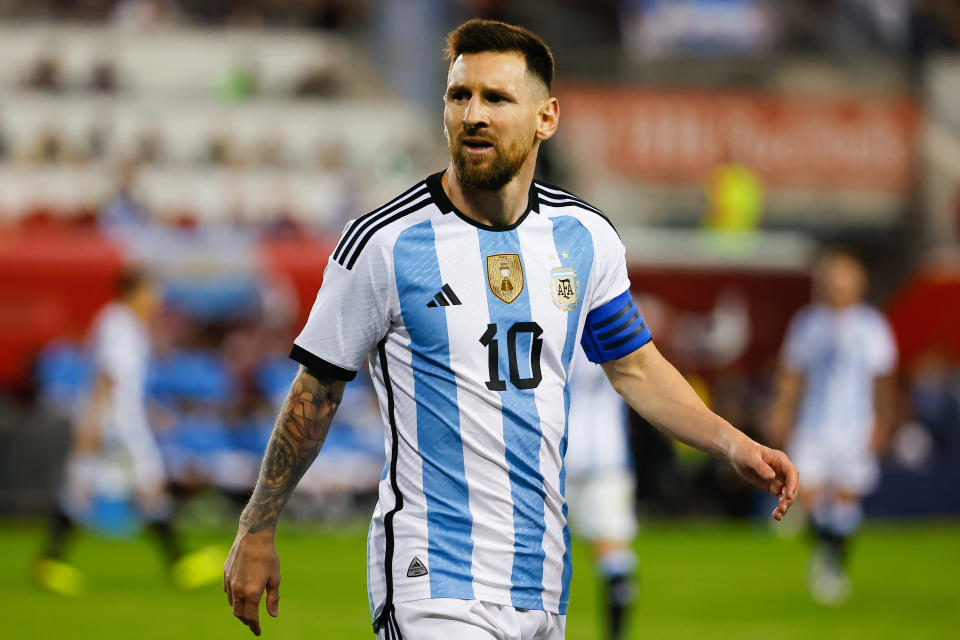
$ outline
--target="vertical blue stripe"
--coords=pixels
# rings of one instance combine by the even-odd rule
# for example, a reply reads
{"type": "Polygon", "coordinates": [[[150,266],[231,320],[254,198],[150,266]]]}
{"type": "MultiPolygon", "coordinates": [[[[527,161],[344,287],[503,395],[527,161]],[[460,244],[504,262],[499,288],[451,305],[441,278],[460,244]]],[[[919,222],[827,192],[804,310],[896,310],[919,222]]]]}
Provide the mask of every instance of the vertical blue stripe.
{"type": "MultiPolygon", "coordinates": [[[[576,218],[568,216],[551,217],[556,255],[560,256],[563,266],[572,266],[576,271],[581,288],[579,304],[568,312],[566,333],[562,356],[562,360],[567,381],[564,388],[565,426],[560,445],[560,453],[563,460],[560,475],[560,491],[565,497],[565,457],[568,441],[568,419],[570,402],[569,381],[569,372],[575,350],[579,343],[577,332],[583,301],[586,293],[584,289],[589,281],[594,255],[592,238],[589,232],[576,218]],[[563,259],[565,253],[568,257],[563,259]]],[[[565,523],[563,534],[565,548],[559,614],[566,614],[572,575],[572,547],[569,525],[565,523]]],[[[562,509],[565,520],[569,511],[565,501],[562,509]]]]}
{"type": "MultiPolygon", "coordinates": [[[[506,381],[506,391],[499,392],[501,398],[506,461],[508,466],[513,506],[514,532],[514,557],[511,578],[511,602],[514,607],[542,609],[544,549],[542,544],[546,528],[544,513],[546,496],[540,464],[541,431],[539,414],[535,402],[535,389],[519,389],[510,381],[508,332],[514,323],[532,321],[529,294],[530,282],[525,282],[520,295],[510,304],[504,303],[487,288],[487,293],[490,322],[497,324],[499,378],[506,381]]],[[[517,254],[523,262],[517,230],[494,232],[478,229],[483,275],[487,278],[486,257],[493,254],[517,254]]],[[[516,348],[520,377],[530,376],[531,335],[519,333],[516,348]]]]}
{"type": "Polygon", "coordinates": [[[472,516],[469,509],[455,377],[450,366],[449,337],[445,311],[441,308],[428,308],[426,304],[442,286],[432,223],[428,220],[409,228],[400,234],[394,248],[394,263],[401,311],[405,327],[410,336],[416,407],[418,447],[422,462],[423,490],[427,503],[429,571],[431,597],[473,599],[472,572],[472,516]]]}

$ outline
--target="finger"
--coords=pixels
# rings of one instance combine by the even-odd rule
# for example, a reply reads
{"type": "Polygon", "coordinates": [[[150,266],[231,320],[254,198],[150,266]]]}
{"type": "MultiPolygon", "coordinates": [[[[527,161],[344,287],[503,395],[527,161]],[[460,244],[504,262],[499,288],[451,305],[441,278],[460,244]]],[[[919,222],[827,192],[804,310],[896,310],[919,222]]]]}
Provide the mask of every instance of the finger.
{"type": "Polygon", "coordinates": [[[774,511],[774,518],[779,521],[786,515],[794,501],[794,498],[788,495],[786,488],[780,495],[777,508],[774,511]]]}
{"type": "Polygon", "coordinates": [[[249,597],[245,598],[244,614],[244,618],[254,635],[260,636],[261,632],[259,617],[259,607],[260,595],[259,593],[255,599],[249,597]]]}
{"type": "Polygon", "coordinates": [[[245,602],[242,596],[239,594],[239,589],[238,592],[232,599],[233,615],[240,620],[246,624],[247,622],[244,616],[244,612],[245,602]]]}
{"type": "Polygon", "coordinates": [[[279,613],[279,602],[280,598],[279,591],[279,578],[269,580],[266,589],[266,608],[268,613],[273,617],[278,617],[279,613]]]}
{"type": "Polygon", "coordinates": [[[770,462],[778,471],[778,479],[783,483],[786,488],[786,494],[792,501],[799,492],[799,475],[797,469],[789,459],[786,454],[781,451],[772,450],[770,462]]]}
{"type": "Polygon", "coordinates": [[[765,459],[762,453],[750,457],[750,461],[751,467],[758,476],[763,480],[769,481],[774,479],[777,475],[775,471],[765,459]]]}
{"type": "Polygon", "coordinates": [[[786,472],[786,491],[788,496],[792,501],[798,496],[800,487],[798,470],[788,458],[786,461],[788,465],[786,472]]]}
{"type": "Polygon", "coordinates": [[[773,516],[775,520],[779,521],[783,519],[789,509],[789,505],[785,504],[782,499],[773,512],[773,516]]]}

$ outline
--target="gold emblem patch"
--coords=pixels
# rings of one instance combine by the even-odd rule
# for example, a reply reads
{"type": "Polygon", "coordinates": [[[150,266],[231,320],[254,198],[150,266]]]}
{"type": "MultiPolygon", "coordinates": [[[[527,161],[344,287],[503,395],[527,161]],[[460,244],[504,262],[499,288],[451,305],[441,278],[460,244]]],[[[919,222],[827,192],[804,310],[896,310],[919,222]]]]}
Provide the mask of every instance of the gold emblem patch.
{"type": "Polygon", "coordinates": [[[551,269],[552,289],[552,293],[554,304],[562,311],[569,311],[576,308],[579,300],[580,286],[575,269],[572,267],[560,267],[551,269]]]}
{"type": "Polygon", "coordinates": [[[486,257],[488,281],[489,286],[493,294],[505,303],[510,304],[520,295],[524,286],[524,274],[519,254],[493,254],[486,257]]]}

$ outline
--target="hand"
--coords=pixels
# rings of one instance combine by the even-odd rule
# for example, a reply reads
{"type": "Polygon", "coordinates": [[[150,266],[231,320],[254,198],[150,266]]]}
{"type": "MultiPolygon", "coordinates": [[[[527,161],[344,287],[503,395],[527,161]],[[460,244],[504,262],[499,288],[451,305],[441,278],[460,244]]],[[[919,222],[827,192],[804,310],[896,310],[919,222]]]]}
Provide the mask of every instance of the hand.
{"type": "Polygon", "coordinates": [[[888,434],[884,431],[875,428],[871,436],[869,447],[872,454],[878,458],[883,456],[887,449],[889,442],[888,434]]]}
{"type": "Polygon", "coordinates": [[[765,447],[745,437],[743,441],[731,448],[728,459],[739,475],[752,484],[771,493],[779,498],[779,502],[772,515],[775,520],[782,520],[799,493],[798,471],[786,455],[781,451],[765,447]]]}
{"type": "Polygon", "coordinates": [[[266,589],[266,609],[273,618],[279,616],[279,584],[281,579],[278,556],[274,542],[274,535],[272,531],[265,531],[253,533],[240,529],[225,563],[223,586],[235,616],[247,625],[257,637],[261,634],[259,618],[259,604],[262,595],[266,589]]]}
{"type": "Polygon", "coordinates": [[[72,453],[79,456],[93,454],[100,450],[102,443],[102,438],[99,428],[84,425],[74,431],[72,446],[72,453]]]}

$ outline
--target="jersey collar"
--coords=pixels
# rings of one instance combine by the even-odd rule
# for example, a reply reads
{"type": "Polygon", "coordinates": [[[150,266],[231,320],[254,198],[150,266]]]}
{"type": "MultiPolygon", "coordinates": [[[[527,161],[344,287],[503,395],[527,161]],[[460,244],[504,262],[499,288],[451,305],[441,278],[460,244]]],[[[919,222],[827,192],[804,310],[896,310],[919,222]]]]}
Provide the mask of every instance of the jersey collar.
{"type": "Polygon", "coordinates": [[[531,211],[539,214],[539,206],[533,180],[528,193],[528,201],[526,210],[513,224],[501,226],[497,225],[486,225],[469,218],[453,205],[443,189],[441,180],[445,170],[429,176],[426,180],[431,199],[444,215],[452,212],[466,222],[478,228],[489,231],[508,231],[517,228],[526,218],[531,211]]]}

